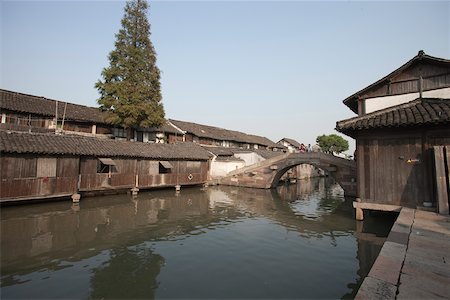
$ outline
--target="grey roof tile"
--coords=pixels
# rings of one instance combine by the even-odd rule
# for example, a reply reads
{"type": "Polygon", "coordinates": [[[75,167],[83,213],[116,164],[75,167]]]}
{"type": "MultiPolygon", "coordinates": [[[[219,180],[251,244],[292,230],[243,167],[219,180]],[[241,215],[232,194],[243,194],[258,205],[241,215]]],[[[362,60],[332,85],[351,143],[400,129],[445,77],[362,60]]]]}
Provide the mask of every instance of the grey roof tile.
{"type": "Polygon", "coordinates": [[[63,155],[92,156],[99,157],[103,156],[116,157],[132,157],[156,159],[195,160],[209,160],[210,154],[200,146],[193,143],[161,144],[123,141],[71,135],[42,134],[38,133],[11,132],[0,130],[0,152],[5,153],[29,153],[45,155],[63,155]]]}
{"type": "Polygon", "coordinates": [[[341,132],[346,134],[353,135],[354,132],[360,130],[366,130],[378,128],[410,127],[415,126],[439,124],[450,124],[450,99],[420,98],[407,103],[398,105],[357,117],[345,120],[339,121],[336,124],[336,129],[341,132]]]}

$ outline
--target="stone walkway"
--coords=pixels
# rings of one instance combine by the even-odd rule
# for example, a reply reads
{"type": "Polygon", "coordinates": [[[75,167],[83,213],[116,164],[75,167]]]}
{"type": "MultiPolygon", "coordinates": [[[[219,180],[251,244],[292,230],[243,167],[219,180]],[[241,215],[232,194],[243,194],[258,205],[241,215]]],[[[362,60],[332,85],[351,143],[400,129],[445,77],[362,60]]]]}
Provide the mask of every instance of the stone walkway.
{"type": "Polygon", "coordinates": [[[371,270],[361,286],[355,299],[450,299],[450,216],[439,215],[435,213],[405,208],[402,209],[371,270]]]}

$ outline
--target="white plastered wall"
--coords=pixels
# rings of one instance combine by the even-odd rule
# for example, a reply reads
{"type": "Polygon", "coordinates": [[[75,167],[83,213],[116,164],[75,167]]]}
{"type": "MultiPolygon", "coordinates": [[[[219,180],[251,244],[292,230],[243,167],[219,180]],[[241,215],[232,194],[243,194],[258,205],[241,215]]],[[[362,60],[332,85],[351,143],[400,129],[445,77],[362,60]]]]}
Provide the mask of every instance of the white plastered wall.
{"type": "MultiPolygon", "coordinates": [[[[411,93],[399,95],[381,97],[371,98],[365,99],[365,113],[369,113],[397,105],[409,102],[419,98],[419,92],[415,93],[411,93]]],[[[423,92],[423,98],[450,98],[450,88],[445,88],[441,89],[433,90],[423,92]]]]}

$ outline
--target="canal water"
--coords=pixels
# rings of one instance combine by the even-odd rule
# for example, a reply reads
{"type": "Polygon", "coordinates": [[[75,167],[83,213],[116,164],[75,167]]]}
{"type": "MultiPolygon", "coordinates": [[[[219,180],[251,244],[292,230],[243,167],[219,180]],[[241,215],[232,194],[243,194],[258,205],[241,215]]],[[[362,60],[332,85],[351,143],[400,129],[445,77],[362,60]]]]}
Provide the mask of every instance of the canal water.
{"type": "Polygon", "coordinates": [[[281,186],[273,190],[264,190],[219,186],[204,188],[183,188],[178,196],[173,189],[141,192],[135,200],[127,195],[119,195],[85,198],[76,206],[68,201],[1,208],[1,298],[92,299],[165,299],[188,298],[193,299],[266,298],[352,298],[377,256],[394,219],[381,216],[370,218],[359,224],[355,221],[351,200],[346,200],[340,187],[328,179],[321,178],[281,186]]]}

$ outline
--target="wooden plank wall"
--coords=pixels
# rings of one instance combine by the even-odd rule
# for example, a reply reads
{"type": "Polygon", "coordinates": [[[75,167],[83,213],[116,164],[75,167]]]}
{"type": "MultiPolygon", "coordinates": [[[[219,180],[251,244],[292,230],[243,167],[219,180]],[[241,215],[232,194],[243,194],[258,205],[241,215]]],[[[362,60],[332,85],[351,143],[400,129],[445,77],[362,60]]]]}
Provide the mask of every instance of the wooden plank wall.
{"type": "MultiPolygon", "coordinates": [[[[423,205],[424,202],[431,202],[437,205],[437,199],[449,194],[450,181],[448,177],[450,144],[450,131],[444,126],[436,126],[419,130],[415,129],[381,130],[363,134],[357,137],[357,149],[358,197],[364,202],[397,205],[415,208],[423,205]],[[438,195],[436,179],[440,176],[444,176],[445,180],[440,183],[442,194],[438,195]],[[434,146],[440,146],[445,152],[434,150],[434,146]],[[440,161],[440,166],[435,165],[436,160],[440,161]],[[437,171],[442,175],[436,175],[437,171]]],[[[442,200],[444,204],[449,200],[442,200]]]]}
{"type": "Polygon", "coordinates": [[[422,77],[422,90],[424,91],[450,87],[450,68],[448,67],[438,66],[434,64],[417,64],[419,65],[413,66],[399,74],[390,81],[383,84],[376,88],[368,90],[367,92],[360,95],[361,99],[386,96],[391,95],[396,95],[419,92],[419,85],[420,77],[422,77]]]}
{"type": "Polygon", "coordinates": [[[436,191],[436,200],[438,208],[438,213],[448,215],[449,213],[449,199],[450,195],[449,191],[450,181],[449,171],[450,147],[438,146],[434,146],[434,157],[435,169],[436,191]]]}
{"type": "Polygon", "coordinates": [[[414,137],[389,137],[365,138],[358,141],[358,194],[363,202],[368,202],[415,207],[422,204],[425,201],[431,201],[430,196],[430,188],[426,182],[423,162],[422,141],[420,136],[414,137]]]}
{"type": "Polygon", "coordinates": [[[101,174],[97,173],[97,159],[93,158],[82,158],[80,169],[81,179],[80,189],[83,191],[90,191],[117,188],[131,188],[135,186],[136,182],[136,174],[138,177],[138,188],[145,188],[180,185],[186,185],[201,184],[207,181],[207,177],[208,163],[197,161],[169,161],[173,167],[169,173],[165,174],[159,174],[159,161],[154,161],[139,159],[114,159],[116,171],[110,175],[106,173],[101,174]]]}
{"type": "Polygon", "coordinates": [[[113,173],[97,173],[98,158],[61,157],[39,157],[12,155],[1,155],[0,160],[0,201],[37,197],[70,195],[77,192],[79,183],[80,191],[90,191],[131,188],[136,186],[136,175],[138,175],[139,188],[148,188],[161,186],[188,185],[202,184],[207,181],[208,161],[170,161],[173,167],[169,174],[159,174],[159,161],[154,161],[131,159],[113,159],[116,165],[113,173]]]}
{"type": "Polygon", "coordinates": [[[12,199],[26,197],[37,197],[59,195],[69,195],[76,192],[78,175],[78,158],[68,157],[62,157],[56,158],[46,157],[38,158],[30,156],[7,155],[3,155],[0,159],[1,178],[0,189],[0,198],[5,199],[12,199]]]}

